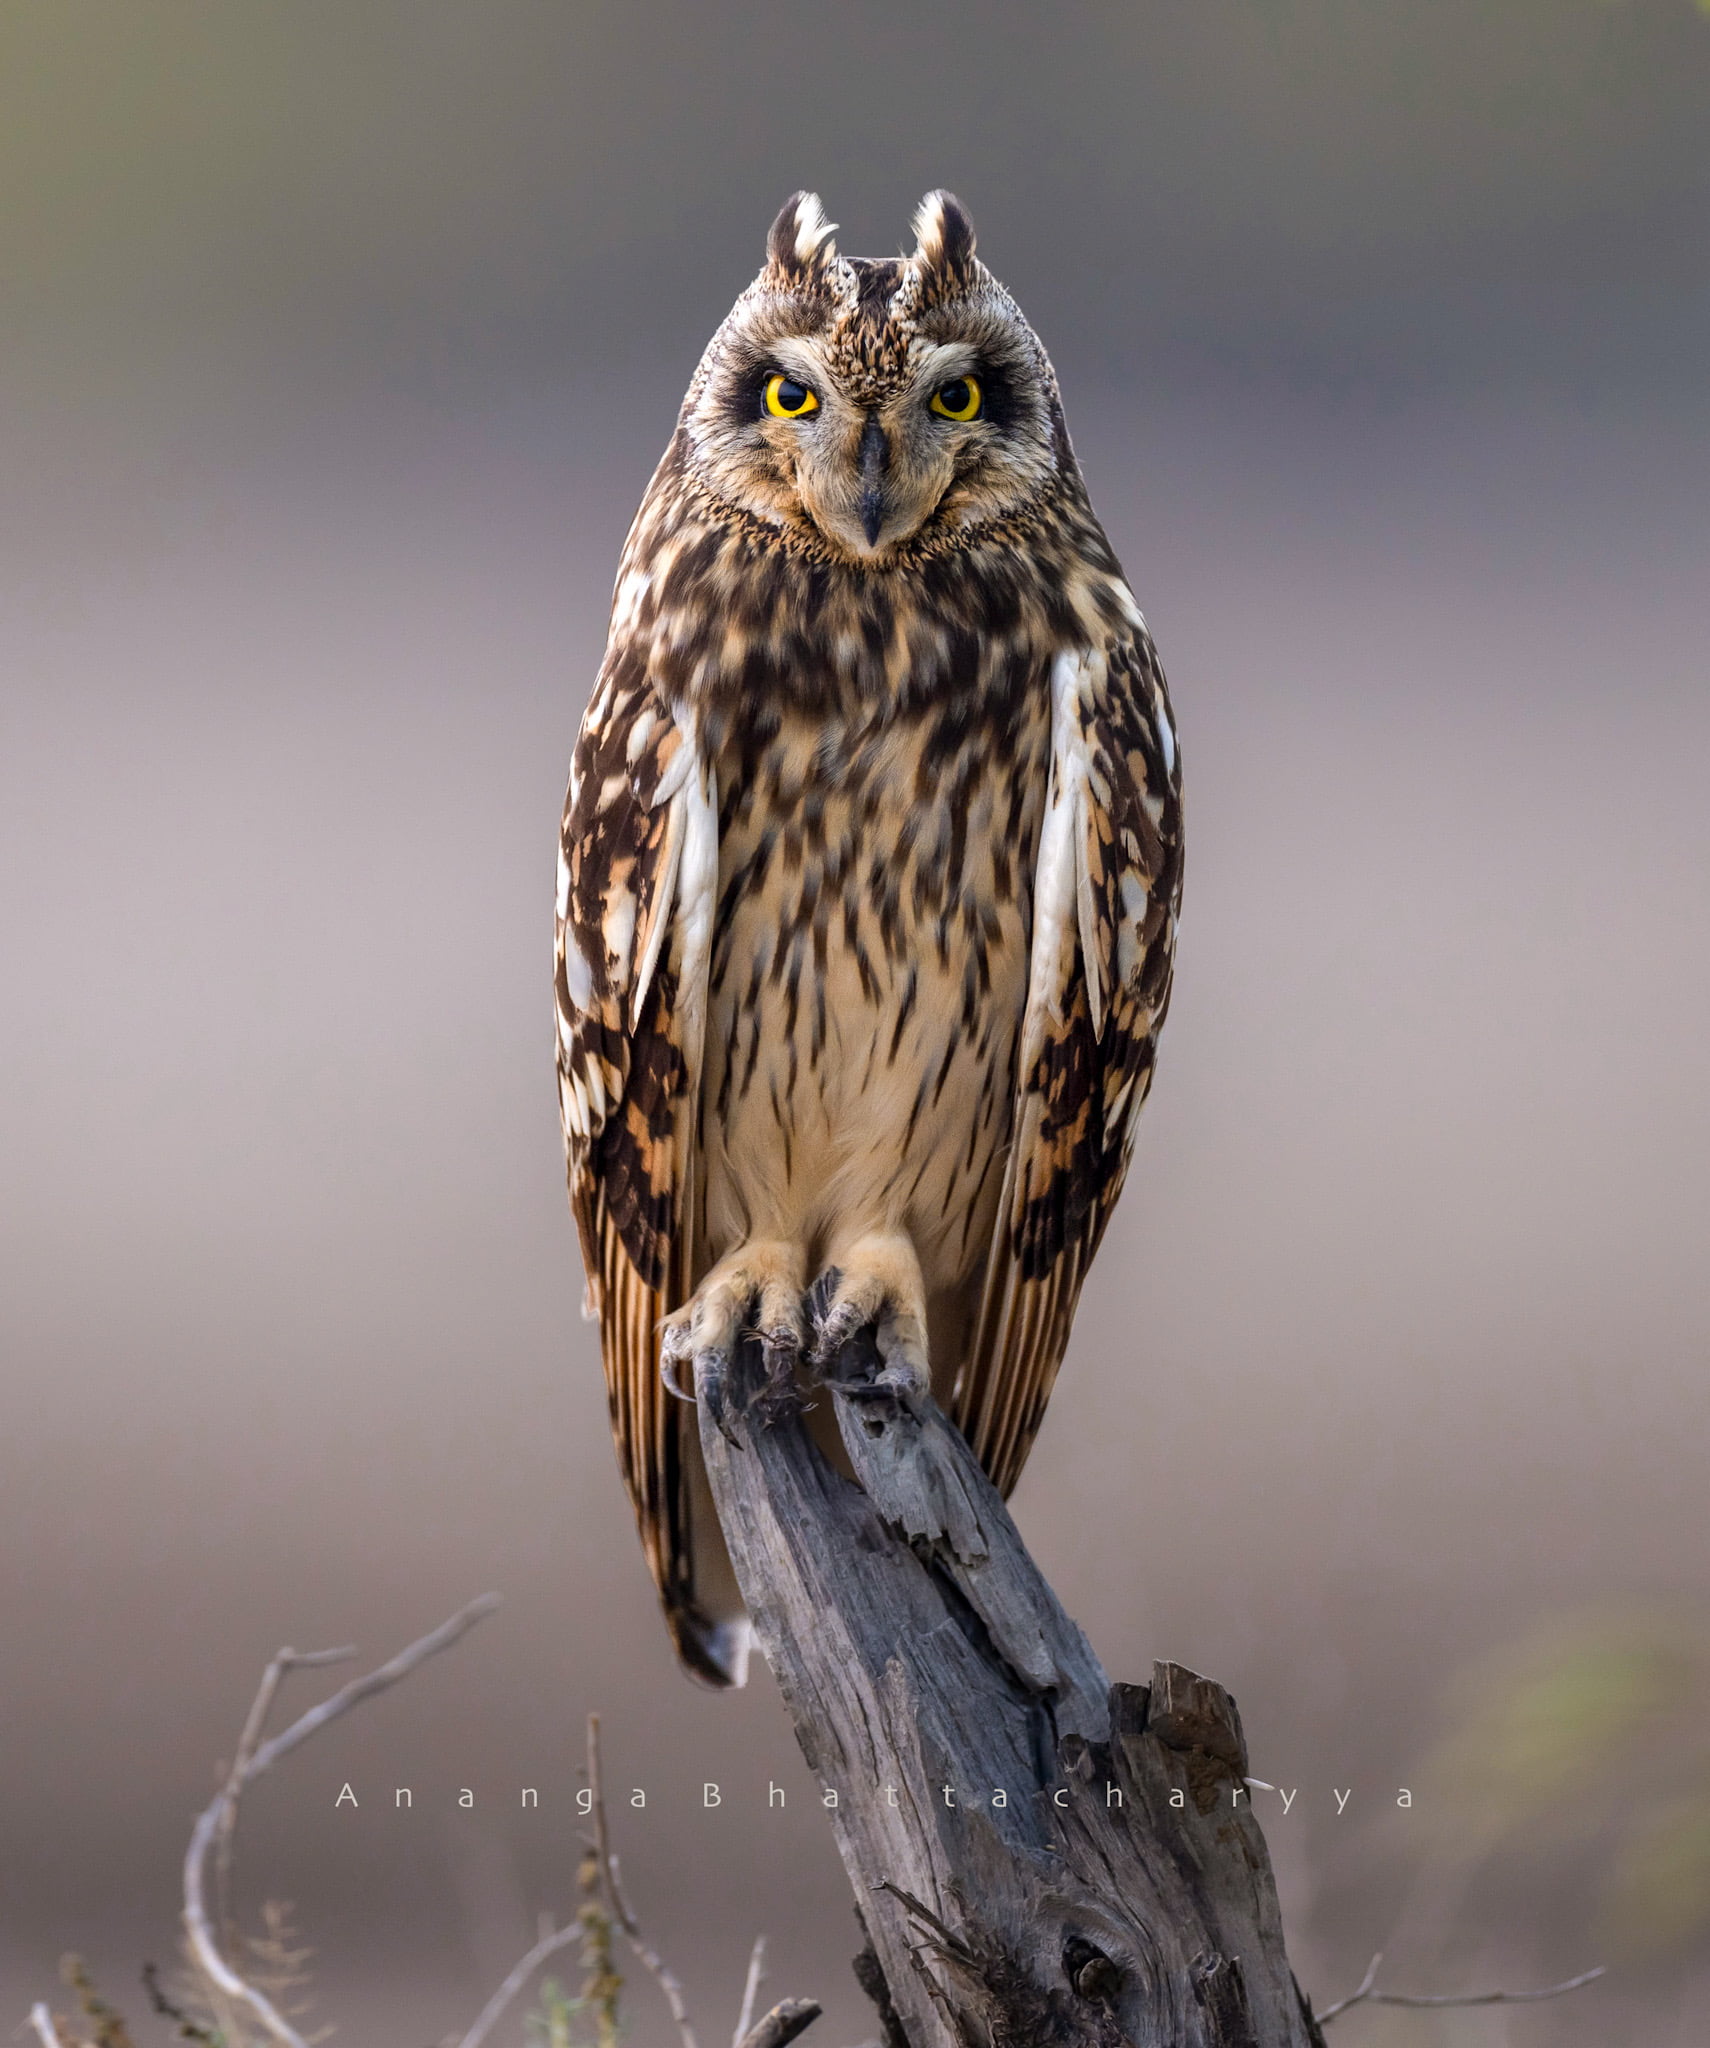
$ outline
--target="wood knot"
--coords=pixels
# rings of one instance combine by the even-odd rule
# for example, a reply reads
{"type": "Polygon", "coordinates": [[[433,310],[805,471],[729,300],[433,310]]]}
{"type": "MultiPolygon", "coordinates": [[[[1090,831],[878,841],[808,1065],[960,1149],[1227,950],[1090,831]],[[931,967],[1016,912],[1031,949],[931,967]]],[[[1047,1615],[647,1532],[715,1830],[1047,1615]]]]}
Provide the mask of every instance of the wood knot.
{"type": "Polygon", "coordinates": [[[1064,1944],[1063,1966],[1070,1983],[1077,1995],[1086,2000],[1107,2004],[1113,2003],[1120,1991],[1122,1976],[1119,1966],[1093,1943],[1081,1936],[1073,1936],[1064,1944]]]}

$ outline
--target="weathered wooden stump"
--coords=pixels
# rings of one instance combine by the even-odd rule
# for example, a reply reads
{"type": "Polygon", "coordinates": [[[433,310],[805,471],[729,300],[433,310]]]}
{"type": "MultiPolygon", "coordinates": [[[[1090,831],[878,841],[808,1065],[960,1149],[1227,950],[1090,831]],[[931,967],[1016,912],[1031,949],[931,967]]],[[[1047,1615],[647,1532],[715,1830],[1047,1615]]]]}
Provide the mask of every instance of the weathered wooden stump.
{"type": "Polygon", "coordinates": [[[879,2007],[889,2048],[1094,2048],[1322,2048],[1322,2039],[1288,1967],[1267,1850],[1245,1786],[1246,1752],[1233,1700],[1221,1687],[1171,1663],[1155,1664],[1151,1685],[1113,1685],[1025,1550],[1006,1509],[957,1432],[934,1404],[875,1392],[876,1352],[865,1332],[840,1357],[830,1393],[856,1485],[822,1457],[793,1403],[768,1396],[757,1345],[745,1345],[728,1367],[697,1361],[701,1443],[740,1585],[809,1764],[836,1802],[830,1817],[867,1939],[856,1973],[879,2007]]]}

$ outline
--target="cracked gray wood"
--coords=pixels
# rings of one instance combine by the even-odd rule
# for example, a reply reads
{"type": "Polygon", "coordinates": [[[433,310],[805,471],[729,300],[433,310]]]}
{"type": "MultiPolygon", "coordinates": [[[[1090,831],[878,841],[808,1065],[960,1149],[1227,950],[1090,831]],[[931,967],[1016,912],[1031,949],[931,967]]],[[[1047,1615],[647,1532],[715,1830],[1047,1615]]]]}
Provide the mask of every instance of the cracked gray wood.
{"type": "Polygon", "coordinates": [[[811,1770],[838,1801],[830,1818],[868,1942],[856,1971],[878,2005],[890,2048],[1323,2048],[1287,1962],[1268,1853],[1244,1783],[1247,1756],[1234,1703],[1221,1687],[1174,1664],[1157,1663],[1149,1685],[1113,1685],[1026,1551],[1007,1512],[959,1435],[931,1401],[877,1388],[871,1335],[862,1332],[833,1367],[831,1399],[855,1482],[832,1468],[792,1404],[768,1397],[757,1345],[695,1363],[702,1447],[738,1579],[811,1770]]]}

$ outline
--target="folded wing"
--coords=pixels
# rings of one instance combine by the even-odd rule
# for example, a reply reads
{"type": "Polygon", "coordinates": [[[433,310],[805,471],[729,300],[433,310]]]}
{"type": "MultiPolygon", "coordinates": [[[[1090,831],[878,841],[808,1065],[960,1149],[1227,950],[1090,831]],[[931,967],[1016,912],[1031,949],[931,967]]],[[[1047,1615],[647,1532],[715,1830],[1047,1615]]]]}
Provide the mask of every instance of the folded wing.
{"type": "Polygon", "coordinates": [[[1020,1475],[1063,1355],[1081,1285],[1126,1174],[1136,1122],[1150,1084],[1156,1040],[1169,999],[1181,878],[1180,781],[1175,736],[1163,677],[1148,635],[1137,618],[1100,647],[1062,652],[1053,666],[1053,777],[1035,877],[1029,992],[1020,1048],[1013,1140],[973,1348],[955,1389],[954,1414],[995,1483],[1007,1493],[1020,1475]]]}
{"type": "Polygon", "coordinates": [[[680,1654],[718,1683],[729,1674],[708,1667],[710,1629],[696,1602],[690,1534],[692,1411],[670,1398],[660,1378],[659,1323],[688,1293],[694,1250],[694,1141],[717,864],[717,802],[692,737],[637,665],[620,663],[603,675],[585,716],[574,758],[561,838],[556,971],[559,1082],[572,1204],[581,1236],[591,1307],[599,1318],[612,1428],[645,1550],[680,1654]]]}

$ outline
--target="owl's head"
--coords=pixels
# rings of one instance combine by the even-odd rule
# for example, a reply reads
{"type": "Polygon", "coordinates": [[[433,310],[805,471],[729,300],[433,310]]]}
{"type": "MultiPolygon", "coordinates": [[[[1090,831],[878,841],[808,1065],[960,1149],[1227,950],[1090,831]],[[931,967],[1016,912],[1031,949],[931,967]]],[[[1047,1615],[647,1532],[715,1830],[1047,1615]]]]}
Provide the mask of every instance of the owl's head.
{"type": "Polygon", "coordinates": [[[817,196],[801,193],[787,201],[769,231],[766,265],[710,343],[685,402],[681,420],[689,468],[714,497],[836,557],[882,572],[926,541],[949,545],[1036,503],[1073,465],[1052,372],[1042,347],[1009,295],[976,258],[973,223],[953,195],[937,190],[924,198],[914,220],[916,248],[903,258],[847,259],[838,255],[817,196]]]}

